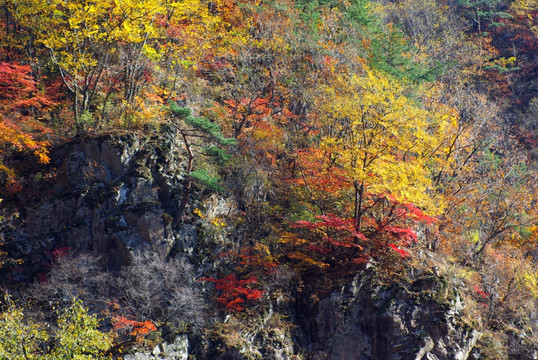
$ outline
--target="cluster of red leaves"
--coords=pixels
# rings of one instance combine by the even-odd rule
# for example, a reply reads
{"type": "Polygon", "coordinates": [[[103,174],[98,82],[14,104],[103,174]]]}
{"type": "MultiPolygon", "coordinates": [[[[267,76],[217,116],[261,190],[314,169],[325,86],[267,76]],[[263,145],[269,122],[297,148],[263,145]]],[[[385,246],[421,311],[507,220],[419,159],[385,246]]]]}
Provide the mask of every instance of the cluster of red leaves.
{"type": "Polygon", "coordinates": [[[397,245],[390,243],[386,245],[393,249],[396,253],[403,257],[407,257],[409,254],[406,250],[399,248],[397,245]]]}
{"type": "Polygon", "coordinates": [[[35,82],[30,74],[32,69],[27,65],[22,65],[15,63],[0,62],[0,98],[18,99],[21,94],[27,94],[35,90],[35,82]]]}
{"type": "Polygon", "coordinates": [[[3,164],[1,158],[5,149],[11,147],[21,150],[30,150],[38,157],[40,162],[45,163],[49,161],[47,154],[48,141],[42,139],[43,135],[50,133],[49,129],[35,119],[40,110],[52,105],[54,103],[44,95],[37,91],[36,83],[31,73],[31,67],[27,65],[22,65],[15,63],[0,62],[0,116],[2,120],[0,124],[0,171],[6,174],[5,188],[12,194],[22,189],[13,170],[3,164]]]}
{"type": "Polygon", "coordinates": [[[250,247],[244,248],[239,251],[232,250],[220,253],[219,258],[226,261],[234,267],[234,273],[219,279],[211,277],[203,278],[201,280],[213,283],[216,289],[219,293],[218,302],[228,311],[243,311],[248,301],[258,300],[262,298],[264,292],[256,288],[260,282],[267,276],[273,273],[278,265],[277,261],[270,253],[266,246],[259,244],[255,247],[250,247]]]}
{"type": "Polygon", "coordinates": [[[202,278],[201,280],[213,283],[220,294],[218,301],[227,311],[243,311],[245,301],[258,300],[262,298],[264,291],[252,288],[254,286],[259,283],[256,276],[251,276],[244,279],[238,279],[236,274],[231,274],[223,278],[218,279],[214,278],[202,278]]]}
{"type": "Polygon", "coordinates": [[[489,298],[490,294],[488,292],[484,291],[477,286],[474,286],[474,289],[479,296],[483,299],[485,299],[489,298]]]}
{"type": "Polygon", "coordinates": [[[53,261],[57,261],[58,259],[63,257],[67,255],[71,250],[72,249],[68,246],[60,246],[52,251],[51,253],[52,259],[53,261]]]}
{"type": "Polygon", "coordinates": [[[15,63],[0,62],[0,100],[10,100],[9,106],[11,109],[32,107],[40,109],[46,106],[54,105],[52,101],[38,92],[36,82],[31,74],[32,70],[29,65],[23,65],[15,63]]]}
{"type": "Polygon", "coordinates": [[[332,214],[316,216],[316,221],[298,221],[289,226],[293,229],[299,229],[307,240],[288,236],[286,240],[282,241],[288,244],[288,249],[287,254],[291,259],[295,259],[323,268],[328,268],[334,264],[343,262],[364,263],[364,246],[368,240],[364,234],[357,229],[355,220],[351,219],[344,219],[332,214]]]}
{"type": "Polygon", "coordinates": [[[290,225],[290,229],[295,229],[297,234],[285,233],[281,239],[288,257],[298,261],[297,268],[303,268],[316,267],[322,269],[345,266],[352,264],[364,264],[372,259],[376,259],[390,251],[402,257],[406,257],[410,254],[405,249],[417,240],[417,235],[413,228],[419,223],[432,223],[434,219],[412,204],[400,203],[386,196],[378,196],[376,201],[370,201],[373,205],[383,203],[384,212],[378,211],[374,214],[364,216],[361,229],[357,229],[358,223],[353,219],[340,217],[333,214],[329,214],[315,217],[315,221],[296,221],[290,225]]]}
{"type": "Polygon", "coordinates": [[[488,307],[488,304],[486,302],[490,297],[490,293],[481,289],[481,288],[477,286],[473,286],[473,289],[478,297],[479,298],[478,301],[482,306],[487,307],[488,307]]]}
{"type": "Polygon", "coordinates": [[[378,249],[388,247],[402,257],[406,257],[410,254],[404,249],[417,241],[417,236],[414,227],[420,223],[427,224],[431,224],[436,220],[411,203],[401,203],[389,196],[379,196],[385,200],[385,205],[388,209],[383,216],[377,217],[367,217],[364,222],[370,226],[369,237],[376,245],[378,249]]]}

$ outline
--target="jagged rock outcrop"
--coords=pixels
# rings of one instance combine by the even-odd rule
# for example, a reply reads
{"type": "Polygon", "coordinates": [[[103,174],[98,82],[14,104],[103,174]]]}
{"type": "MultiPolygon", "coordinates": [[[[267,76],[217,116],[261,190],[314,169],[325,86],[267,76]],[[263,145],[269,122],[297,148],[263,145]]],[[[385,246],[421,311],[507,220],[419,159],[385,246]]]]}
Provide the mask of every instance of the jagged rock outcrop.
{"type": "MultiPolygon", "coordinates": [[[[52,153],[54,178],[48,182],[36,180],[30,183],[21,195],[23,203],[27,204],[14,233],[10,234],[10,245],[18,247],[20,256],[24,257],[26,270],[41,266],[47,261],[46,256],[60,246],[67,246],[75,252],[94,252],[102,255],[107,266],[113,269],[127,262],[129,249],[150,249],[164,258],[178,243],[182,251],[191,251],[195,245],[196,233],[194,227],[186,225],[174,232],[171,227],[172,219],[182,198],[182,184],[185,162],[180,141],[171,130],[152,137],[147,137],[134,134],[112,135],[82,139],[54,149],[52,153]]],[[[32,179],[41,179],[35,175],[32,179]]]]}
{"type": "Polygon", "coordinates": [[[150,353],[138,352],[133,353],[135,354],[128,354],[123,358],[126,360],[189,360],[189,343],[187,335],[180,335],[171,343],[165,342],[154,347],[150,353]]]}
{"type": "Polygon", "coordinates": [[[463,308],[458,292],[448,287],[446,283],[432,274],[421,277],[408,284],[402,283],[388,287],[374,286],[369,275],[357,275],[353,281],[331,292],[329,296],[321,300],[310,309],[301,309],[302,315],[311,314],[302,319],[302,345],[317,359],[361,360],[466,360],[481,334],[462,321],[462,313],[463,308]]]}

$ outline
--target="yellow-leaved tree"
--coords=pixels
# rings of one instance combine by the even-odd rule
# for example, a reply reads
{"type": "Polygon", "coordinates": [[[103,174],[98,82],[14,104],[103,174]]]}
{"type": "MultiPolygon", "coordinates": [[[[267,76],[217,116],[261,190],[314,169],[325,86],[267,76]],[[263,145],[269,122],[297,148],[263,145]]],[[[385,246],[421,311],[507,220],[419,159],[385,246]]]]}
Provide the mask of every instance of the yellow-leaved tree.
{"type": "Polygon", "coordinates": [[[167,100],[185,78],[185,69],[195,70],[198,62],[208,56],[215,57],[233,49],[232,45],[245,43],[249,20],[244,16],[237,2],[226,0],[213,1],[203,0],[168,1],[156,0],[6,0],[12,17],[17,23],[22,24],[30,35],[23,40],[47,50],[53,63],[57,66],[64,84],[70,90],[77,130],[82,130],[85,122],[95,123],[112,117],[107,112],[107,103],[113,103],[115,110],[114,116],[130,116],[135,112],[141,112],[140,116],[149,116],[167,100]],[[147,102],[158,104],[152,111],[143,111],[147,102]]]}
{"type": "Polygon", "coordinates": [[[163,12],[163,5],[160,0],[124,1],[112,0],[84,1],[66,0],[9,0],[12,5],[13,19],[29,28],[36,46],[44,46],[49,52],[53,63],[57,65],[64,83],[72,94],[74,116],[78,130],[81,116],[89,112],[95,98],[103,88],[102,79],[110,68],[117,64],[117,44],[144,44],[158,35],[153,21],[158,13],[163,12]]]}
{"type": "Polygon", "coordinates": [[[343,75],[337,76],[334,83],[323,87],[323,95],[320,101],[318,111],[320,115],[322,132],[320,147],[329,155],[331,166],[340,168],[351,187],[353,196],[353,217],[360,230],[362,215],[372,206],[364,204],[368,196],[381,194],[403,203],[412,203],[422,208],[432,215],[440,213],[443,207],[443,202],[436,194],[432,181],[432,175],[442,167],[450,166],[447,156],[451,142],[449,140],[456,132],[458,116],[456,110],[435,101],[435,89],[422,89],[425,95],[420,98],[413,98],[404,85],[386,75],[364,67],[363,74],[343,75]]]}

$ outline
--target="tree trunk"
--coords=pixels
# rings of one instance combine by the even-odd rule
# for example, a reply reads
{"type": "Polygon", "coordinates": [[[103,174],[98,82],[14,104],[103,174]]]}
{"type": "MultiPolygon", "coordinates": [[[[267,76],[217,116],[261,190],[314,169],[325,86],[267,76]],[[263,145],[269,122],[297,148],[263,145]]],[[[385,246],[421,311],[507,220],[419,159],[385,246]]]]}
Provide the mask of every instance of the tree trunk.
{"type": "Polygon", "coordinates": [[[364,190],[364,182],[359,183],[359,182],[355,180],[353,184],[354,184],[355,191],[354,214],[354,219],[356,222],[356,227],[359,232],[361,229],[362,207],[363,198],[364,190]]]}

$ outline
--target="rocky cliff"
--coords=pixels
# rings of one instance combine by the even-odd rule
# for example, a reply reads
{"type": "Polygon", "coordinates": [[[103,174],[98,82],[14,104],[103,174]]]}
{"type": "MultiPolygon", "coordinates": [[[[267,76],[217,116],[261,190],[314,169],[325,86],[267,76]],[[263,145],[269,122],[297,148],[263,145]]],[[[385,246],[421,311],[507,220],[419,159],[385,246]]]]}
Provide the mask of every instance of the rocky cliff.
{"type": "Polygon", "coordinates": [[[108,268],[115,268],[127,263],[130,250],[145,249],[156,252],[162,257],[166,257],[174,246],[192,245],[196,232],[187,226],[173,233],[171,227],[171,220],[181,199],[184,161],[181,150],[181,145],[172,132],[166,132],[157,137],[141,137],[134,135],[114,135],[96,138],[88,138],[68,144],[53,150],[51,168],[45,169],[31,177],[27,188],[19,197],[18,201],[27,204],[14,232],[10,235],[25,261],[24,266],[29,270],[47,260],[43,258],[59,247],[68,247],[76,252],[95,252],[103,255],[108,268]],[[52,180],[43,180],[43,172],[54,172],[52,180]]]}
{"type": "MultiPolygon", "coordinates": [[[[187,219],[175,230],[172,221],[182,201],[186,162],[181,140],[171,130],[152,136],[121,134],[81,139],[54,149],[51,167],[40,169],[30,177],[25,189],[12,203],[23,209],[13,229],[5,236],[10,239],[11,253],[23,259],[22,270],[13,269],[5,276],[14,282],[29,281],[49,263],[58,249],[67,248],[74,253],[95,253],[101,256],[103,267],[113,272],[130,263],[133,251],[155,252],[162,259],[179,256],[189,259],[197,276],[217,266],[213,261],[229,239],[233,239],[234,228],[229,226],[217,236],[208,231],[210,221],[233,213],[235,200],[197,188],[189,200],[187,219]],[[206,216],[202,219],[192,214],[197,207],[204,208],[206,216]]],[[[375,281],[375,272],[369,270],[333,290],[322,298],[312,301],[308,290],[300,293],[295,289],[293,275],[286,277],[287,285],[274,292],[268,288],[263,302],[248,313],[227,315],[214,310],[206,310],[209,321],[195,334],[189,331],[168,338],[146,350],[126,355],[126,359],[289,359],[386,360],[392,359],[467,360],[481,333],[464,321],[462,300],[457,290],[440,277],[427,272],[410,280],[384,286],[375,281]]]]}

